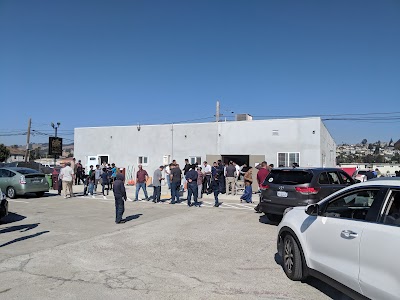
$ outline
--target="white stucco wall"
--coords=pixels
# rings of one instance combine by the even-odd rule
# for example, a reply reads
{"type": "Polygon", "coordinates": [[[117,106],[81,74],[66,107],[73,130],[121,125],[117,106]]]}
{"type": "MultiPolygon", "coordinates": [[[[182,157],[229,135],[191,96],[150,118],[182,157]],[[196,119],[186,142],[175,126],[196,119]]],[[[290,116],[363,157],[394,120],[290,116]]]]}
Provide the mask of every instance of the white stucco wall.
{"type": "MultiPolygon", "coordinates": [[[[303,118],[301,119],[291,119],[206,123],[192,124],[142,125],[139,132],[136,126],[124,126],[89,128],[75,128],[75,157],[85,163],[88,155],[109,154],[110,162],[114,162],[118,166],[137,166],[138,156],[146,156],[150,159],[148,165],[144,167],[151,173],[160,165],[163,164],[163,155],[170,155],[171,159],[176,159],[181,165],[188,156],[201,156],[202,160],[206,160],[206,155],[264,155],[268,163],[273,163],[277,166],[277,152],[300,152],[300,166],[322,166],[321,153],[329,153],[331,149],[335,153],[335,145],[331,137],[319,118],[303,118]],[[322,149],[321,143],[322,136],[325,142],[322,149]]],[[[331,162],[327,161],[326,166],[335,166],[331,162]]]]}
{"type": "Polygon", "coordinates": [[[320,134],[321,142],[320,161],[320,165],[326,167],[335,167],[336,165],[336,144],[334,140],[325,126],[321,120],[320,122],[320,127],[321,129],[320,134]]]}

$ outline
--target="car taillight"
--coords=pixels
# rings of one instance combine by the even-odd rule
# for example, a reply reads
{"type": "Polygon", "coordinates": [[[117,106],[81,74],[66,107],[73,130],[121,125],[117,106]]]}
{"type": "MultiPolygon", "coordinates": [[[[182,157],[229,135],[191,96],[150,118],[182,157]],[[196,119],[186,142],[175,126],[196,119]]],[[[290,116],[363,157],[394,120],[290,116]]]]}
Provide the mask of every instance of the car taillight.
{"type": "Polygon", "coordinates": [[[22,175],[20,178],[19,183],[22,184],[26,184],[26,181],[25,176],[22,175]]]}
{"type": "Polygon", "coordinates": [[[261,185],[260,188],[262,190],[268,190],[269,189],[269,185],[261,185]]]}
{"type": "Polygon", "coordinates": [[[305,195],[316,194],[318,193],[320,189],[319,188],[307,187],[295,187],[295,190],[300,193],[305,195]]]}

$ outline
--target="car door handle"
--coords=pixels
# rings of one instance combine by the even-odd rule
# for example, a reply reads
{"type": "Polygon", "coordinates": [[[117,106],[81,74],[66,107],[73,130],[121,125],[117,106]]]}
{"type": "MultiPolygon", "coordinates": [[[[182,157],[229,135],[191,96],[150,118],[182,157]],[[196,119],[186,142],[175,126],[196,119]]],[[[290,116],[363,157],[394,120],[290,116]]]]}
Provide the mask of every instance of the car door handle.
{"type": "Polygon", "coordinates": [[[345,238],[354,238],[358,236],[358,234],[357,233],[350,230],[344,230],[341,232],[341,236],[345,238]]]}

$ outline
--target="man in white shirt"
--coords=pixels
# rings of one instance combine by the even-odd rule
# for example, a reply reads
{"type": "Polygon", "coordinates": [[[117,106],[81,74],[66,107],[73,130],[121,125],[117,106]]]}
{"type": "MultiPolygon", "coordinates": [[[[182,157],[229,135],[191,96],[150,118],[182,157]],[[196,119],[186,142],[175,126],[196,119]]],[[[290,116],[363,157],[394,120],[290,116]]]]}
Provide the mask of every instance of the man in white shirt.
{"type": "Polygon", "coordinates": [[[65,167],[61,169],[60,174],[60,178],[62,179],[62,183],[64,192],[64,198],[67,198],[67,191],[69,191],[70,198],[71,197],[75,196],[73,194],[72,185],[74,178],[74,171],[71,167],[71,163],[67,162],[65,167]]]}
{"type": "Polygon", "coordinates": [[[203,193],[208,193],[211,187],[211,169],[212,171],[211,165],[208,164],[207,161],[204,161],[203,163],[204,167],[203,170],[205,177],[204,176],[203,189],[203,193]]]}

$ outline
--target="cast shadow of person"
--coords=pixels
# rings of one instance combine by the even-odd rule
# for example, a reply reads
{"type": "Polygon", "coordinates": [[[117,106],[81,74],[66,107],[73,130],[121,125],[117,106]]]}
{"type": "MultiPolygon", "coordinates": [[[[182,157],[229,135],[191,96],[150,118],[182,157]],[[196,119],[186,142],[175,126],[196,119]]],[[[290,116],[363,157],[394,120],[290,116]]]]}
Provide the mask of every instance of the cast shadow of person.
{"type": "Polygon", "coordinates": [[[129,221],[137,219],[141,216],[143,215],[141,214],[137,214],[129,216],[128,215],[125,219],[125,222],[129,222],[129,221]]]}

